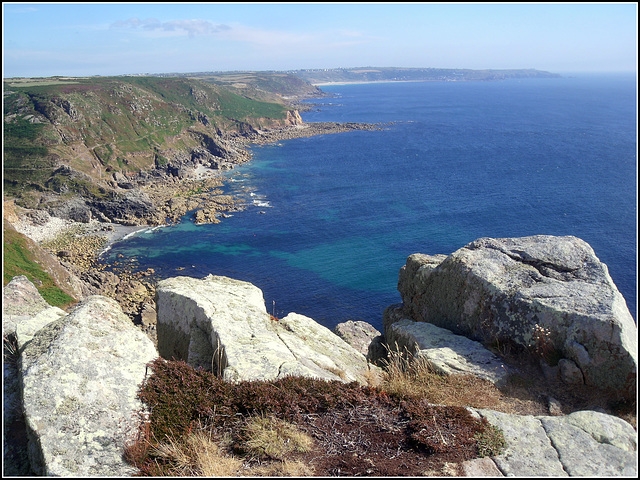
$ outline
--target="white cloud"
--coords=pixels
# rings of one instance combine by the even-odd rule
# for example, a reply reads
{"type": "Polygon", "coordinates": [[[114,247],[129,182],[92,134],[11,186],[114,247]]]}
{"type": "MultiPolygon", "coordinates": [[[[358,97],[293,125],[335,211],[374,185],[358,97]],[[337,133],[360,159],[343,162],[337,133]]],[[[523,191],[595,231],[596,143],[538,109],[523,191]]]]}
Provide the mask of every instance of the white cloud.
{"type": "Polygon", "coordinates": [[[222,36],[228,40],[252,44],[255,46],[270,48],[277,48],[292,47],[311,43],[317,40],[317,36],[312,34],[301,34],[282,31],[260,29],[242,25],[234,25],[224,32],[222,36]]]}
{"type": "Polygon", "coordinates": [[[215,36],[223,40],[247,44],[260,48],[302,49],[337,48],[369,43],[376,38],[365,35],[361,32],[348,30],[307,32],[301,33],[292,31],[263,29],[235,23],[230,25],[212,22],[208,20],[197,19],[172,20],[163,22],[153,18],[142,19],[136,18],[130,18],[110,24],[112,29],[125,29],[142,33],[152,37],[197,36],[215,36]]]}
{"type": "Polygon", "coordinates": [[[15,7],[17,8],[12,8],[8,11],[11,13],[19,14],[26,13],[31,13],[36,12],[39,10],[37,8],[33,7],[15,7]]]}
{"type": "Polygon", "coordinates": [[[187,35],[191,37],[198,35],[211,35],[226,31],[231,27],[223,24],[215,24],[207,20],[198,19],[176,20],[162,22],[154,18],[141,20],[137,18],[131,18],[123,21],[122,20],[112,23],[111,28],[118,29],[126,29],[141,30],[145,32],[157,33],[166,36],[180,36],[187,35]]]}

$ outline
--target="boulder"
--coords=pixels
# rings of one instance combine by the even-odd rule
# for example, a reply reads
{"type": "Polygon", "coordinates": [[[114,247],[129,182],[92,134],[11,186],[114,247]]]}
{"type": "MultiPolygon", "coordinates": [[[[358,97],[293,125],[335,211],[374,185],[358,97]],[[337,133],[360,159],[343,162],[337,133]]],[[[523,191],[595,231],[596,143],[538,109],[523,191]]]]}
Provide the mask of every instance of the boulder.
{"type": "Polygon", "coordinates": [[[137,471],[123,460],[123,447],[131,434],[135,434],[138,426],[138,414],[143,406],[137,398],[138,389],[146,374],[146,364],[156,358],[157,354],[151,341],[131,323],[114,300],[100,296],[92,296],[79,303],[71,313],[48,322],[40,330],[28,329],[31,340],[25,337],[19,361],[19,372],[22,379],[24,412],[28,438],[28,455],[35,474],[53,476],[129,476],[137,471]]]}
{"type": "Polygon", "coordinates": [[[591,247],[584,241],[572,236],[559,237],[541,235],[521,238],[480,238],[448,256],[411,255],[400,271],[398,286],[406,310],[414,320],[432,323],[438,326],[483,342],[512,342],[538,353],[544,358],[565,358],[574,362],[583,375],[585,384],[613,391],[620,396],[631,398],[635,396],[637,368],[637,328],[624,300],[609,275],[606,265],[599,261],[591,247]]]}
{"type": "Polygon", "coordinates": [[[3,288],[3,302],[2,306],[3,314],[3,336],[15,335],[17,323],[23,320],[34,316],[50,307],[33,284],[25,275],[14,276],[11,281],[3,288]]]}
{"type": "Polygon", "coordinates": [[[22,325],[31,323],[32,319],[41,315],[48,316],[52,307],[42,297],[39,292],[26,276],[15,276],[3,289],[3,384],[3,448],[3,474],[7,476],[33,476],[26,453],[27,445],[23,414],[21,385],[17,368],[17,360],[20,349],[17,337],[17,330],[21,329],[22,325]]]}
{"type": "Polygon", "coordinates": [[[367,382],[369,367],[364,356],[326,328],[307,317],[293,313],[280,320],[270,316],[266,309],[262,291],[250,283],[219,276],[210,275],[203,279],[176,277],[160,281],[156,288],[158,350],[161,356],[183,360],[195,367],[210,369],[231,381],[254,380],[269,380],[291,375],[308,376],[330,380],[367,382]]]}
{"type": "Polygon", "coordinates": [[[37,332],[49,324],[68,314],[58,307],[49,307],[33,316],[25,318],[16,324],[16,340],[18,349],[21,351],[27,343],[33,339],[37,332]]]}
{"type": "Polygon", "coordinates": [[[406,352],[413,356],[427,359],[434,371],[443,375],[463,374],[476,376],[488,380],[497,385],[502,385],[506,382],[509,372],[503,360],[488,350],[480,343],[429,323],[417,322],[404,316],[401,305],[392,305],[385,310],[383,319],[385,343],[391,351],[406,352]]]}
{"type": "Polygon", "coordinates": [[[333,332],[361,353],[367,355],[369,347],[374,338],[380,335],[380,332],[367,322],[361,321],[355,321],[349,320],[349,321],[341,323],[335,326],[333,332]]]}

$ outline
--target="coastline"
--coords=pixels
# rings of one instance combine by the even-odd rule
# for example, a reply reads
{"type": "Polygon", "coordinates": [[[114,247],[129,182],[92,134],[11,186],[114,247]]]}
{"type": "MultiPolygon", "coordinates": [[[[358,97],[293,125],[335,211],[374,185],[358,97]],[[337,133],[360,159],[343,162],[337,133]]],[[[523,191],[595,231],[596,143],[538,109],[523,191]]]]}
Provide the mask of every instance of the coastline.
{"type": "Polygon", "coordinates": [[[317,87],[326,86],[352,85],[369,84],[392,83],[415,83],[433,81],[452,81],[450,80],[379,80],[375,81],[350,81],[330,82],[312,83],[312,85],[317,87]]]}
{"type": "MultiPolygon", "coordinates": [[[[158,208],[148,216],[124,219],[125,224],[101,221],[93,217],[87,222],[66,219],[50,215],[46,210],[29,209],[18,206],[11,200],[4,200],[3,216],[20,233],[34,241],[43,249],[58,260],[65,269],[79,280],[84,295],[103,295],[115,299],[134,323],[155,341],[155,309],[154,304],[156,275],[152,268],[140,268],[135,259],[106,259],[102,257],[113,245],[145,230],[180,223],[186,214],[191,214],[191,220],[196,224],[221,222],[231,212],[246,208],[246,199],[223,194],[220,188],[224,182],[219,170],[209,168],[199,163],[187,174],[179,179],[172,178],[149,185],[141,185],[129,190],[132,194],[149,196],[158,208]],[[160,217],[164,218],[164,223],[158,223],[160,217]]],[[[236,162],[229,162],[232,169],[252,159],[250,146],[272,144],[291,139],[359,130],[373,131],[382,130],[385,124],[343,123],[326,122],[294,125],[261,131],[235,139],[239,152],[236,162]]]]}
{"type": "Polygon", "coordinates": [[[97,220],[93,220],[88,223],[67,220],[57,217],[51,217],[43,224],[37,224],[30,222],[23,218],[12,224],[17,231],[30,238],[38,243],[43,244],[54,241],[60,236],[72,230],[81,230],[75,235],[96,235],[104,237],[109,245],[121,240],[133,233],[149,228],[149,226],[130,226],[113,223],[101,222],[97,220]]]}
{"type": "MultiPolygon", "coordinates": [[[[66,246],[63,237],[71,237],[75,238],[93,236],[103,239],[103,245],[91,252],[96,258],[114,244],[137,232],[158,226],[154,223],[149,222],[136,225],[126,225],[92,219],[88,223],[60,218],[45,213],[46,220],[41,217],[28,214],[37,211],[24,209],[13,205],[8,219],[17,231],[42,245],[59,243],[55,249],[62,249],[66,246]],[[20,209],[20,213],[14,211],[20,209]]],[[[242,147],[246,150],[252,145],[263,145],[285,140],[357,130],[379,130],[383,126],[376,124],[337,123],[325,122],[298,125],[263,131],[244,139],[242,147]]],[[[192,187],[193,182],[209,181],[216,183],[222,181],[217,171],[199,164],[194,170],[193,175],[184,179],[180,184],[166,187],[179,190],[192,187]]],[[[213,191],[209,194],[196,197],[205,205],[192,208],[194,212],[200,209],[211,208],[210,202],[216,204],[215,200],[219,192],[213,191]]],[[[225,199],[228,208],[243,208],[242,202],[237,199],[229,200],[225,199]]],[[[208,219],[214,223],[221,220],[212,217],[208,219]]],[[[154,188],[159,189],[163,186],[159,184],[154,188]]]]}

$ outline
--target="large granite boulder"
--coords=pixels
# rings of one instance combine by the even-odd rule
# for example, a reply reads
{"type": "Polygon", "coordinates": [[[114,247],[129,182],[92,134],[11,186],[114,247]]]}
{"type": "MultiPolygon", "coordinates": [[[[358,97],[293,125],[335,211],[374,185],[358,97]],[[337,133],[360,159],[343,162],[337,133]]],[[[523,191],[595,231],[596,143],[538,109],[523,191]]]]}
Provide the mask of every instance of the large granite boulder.
{"type": "Polygon", "coordinates": [[[58,476],[130,476],[136,471],[123,460],[123,447],[129,435],[136,433],[139,412],[143,407],[137,398],[138,389],[146,374],[146,364],[158,356],[151,340],[134,326],[115,301],[102,296],[92,296],[79,303],[71,313],[54,319],[55,313],[40,321],[40,329],[35,328],[37,322],[30,322],[28,328],[17,327],[21,348],[18,368],[22,381],[23,406],[28,438],[28,454],[32,469],[37,475],[58,476]]]}
{"type": "Polygon", "coordinates": [[[369,366],[364,356],[326,328],[307,317],[293,313],[280,320],[271,317],[266,309],[262,291],[250,283],[219,276],[210,275],[205,278],[175,277],[158,282],[156,290],[158,351],[162,357],[181,359],[194,366],[212,370],[230,381],[253,380],[269,380],[291,375],[308,376],[330,380],[367,382],[369,366]]]}
{"type": "Polygon", "coordinates": [[[546,358],[564,358],[574,363],[581,371],[586,384],[614,391],[625,397],[635,397],[637,369],[637,328],[624,300],[609,275],[606,265],[601,263],[588,243],[575,237],[532,236],[530,237],[497,239],[481,238],[447,256],[411,255],[400,271],[398,286],[406,310],[414,320],[427,322],[485,342],[512,342],[531,349],[546,358]]]}
{"type": "Polygon", "coordinates": [[[3,325],[3,433],[3,474],[9,476],[32,476],[32,472],[26,452],[27,445],[21,397],[21,385],[17,367],[20,346],[19,337],[24,341],[27,337],[30,329],[47,322],[52,316],[58,318],[58,314],[63,311],[51,306],[46,302],[32,282],[24,275],[14,277],[3,289],[2,315],[3,325]],[[16,333],[19,329],[21,334],[16,333]]]}
{"type": "Polygon", "coordinates": [[[41,295],[33,283],[24,275],[14,277],[3,289],[2,315],[3,321],[3,336],[5,337],[16,334],[16,325],[24,320],[35,316],[51,307],[41,295]]]}

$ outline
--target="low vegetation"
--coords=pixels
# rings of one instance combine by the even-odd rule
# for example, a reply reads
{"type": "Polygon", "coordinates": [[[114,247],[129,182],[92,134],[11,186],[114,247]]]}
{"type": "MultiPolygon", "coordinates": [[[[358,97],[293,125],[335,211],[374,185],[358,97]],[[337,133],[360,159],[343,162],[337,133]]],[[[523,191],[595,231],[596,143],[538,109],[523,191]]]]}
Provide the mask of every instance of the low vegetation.
{"type": "MultiPolygon", "coordinates": [[[[184,362],[158,359],[150,364],[150,374],[141,387],[139,396],[149,413],[135,440],[126,446],[126,458],[144,476],[457,476],[462,475],[461,464],[466,460],[500,454],[506,446],[501,430],[471,414],[467,407],[486,408],[511,414],[548,415],[548,399],[550,395],[562,400],[564,413],[600,406],[636,425],[635,415],[611,408],[606,397],[584,391],[567,392],[566,387],[549,384],[530,370],[526,360],[518,364],[523,374],[512,375],[506,385],[500,388],[488,381],[469,375],[444,376],[436,373],[425,358],[389,350],[381,375],[370,379],[370,386],[300,377],[287,377],[279,380],[230,383],[213,373],[193,368],[184,362]]],[[[623,411],[635,411],[634,405],[623,411]]]]}
{"type": "Polygon", "coordinates": [[[191,367],[184,362],[159,359],[150,364],[152,372],[141,387],[139,396],[150,412],[136,439],[126,447],[126,458],[145,476],[214,476],[405,475],[421,475],[427,472],[442,472],[446,466],[481,456],[497,454],[504,445],[501,433],[485,421],[476,418],[460,405],[434,405],[433,400],[420,389],[400,388],[395,378],[398,370],[388,369],[382,383],[376,387],[300,377],[291,377],[270,381],[227,382],[212,373],[191,367]]]}

